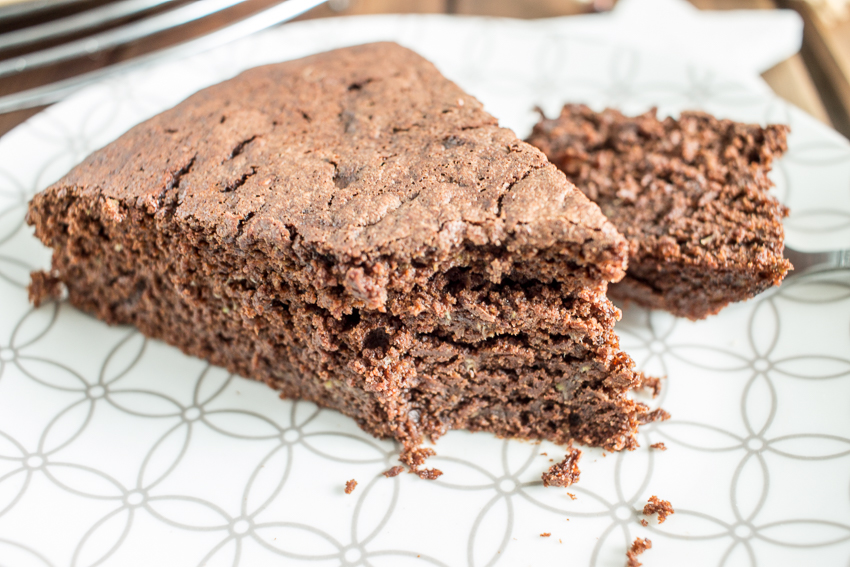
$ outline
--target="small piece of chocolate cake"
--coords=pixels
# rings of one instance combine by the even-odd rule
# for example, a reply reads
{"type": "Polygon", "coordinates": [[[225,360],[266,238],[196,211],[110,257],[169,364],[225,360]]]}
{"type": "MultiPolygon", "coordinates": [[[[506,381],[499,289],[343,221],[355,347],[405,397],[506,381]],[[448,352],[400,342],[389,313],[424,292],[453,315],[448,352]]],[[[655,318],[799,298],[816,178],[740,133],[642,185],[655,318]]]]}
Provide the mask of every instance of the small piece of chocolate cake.
{"type": "Polygon", "coordinates": [[[784,232],[781,221],[789,211],[767,192],[773,185],[767,176],[773,161],[786,150],[787,127],[775,125],[763,127],[718,119],[701,112],[684,112],[679,119],[658,119],[654,110],[636,117],[627,117],[612,108],[598,113],[582,105],[565,105],[557,119],[540,119],[528,141],[543,151],[590,199],[599,204],[604,214],[630,241],[627,277],[609,289],[610,296],[696,320],[718,312],[730,302],[748,299],[781,281],[792,266],[783,256],[784,232]]]}
{"type": "Polygon", "coordinates": [[[627,562],[626,567],[641,567],[643,564],[636,558],[643,553],[647,550],[652,548],[652,544],[651,540],[647,538],[645,539],[637,537],[630,548],[627,552],[627,562]]]}
{"type": "Polygon", "coordinates": [[[544,487],[554,486],[557,487],[569,487],[580,479],[580,471],[578,463],[582,454],[580,450],[574,448],[570,448],[562,461],[551,466],[548,471],[542,474],[542,479],[544,487]]]}
{"type": "Polygon", "coordinates": [[[635,447],[638,424],[656,416],[626,394],[643,381],[619,346],[612,327],[621,314],[606,297],[607,284],[624,276],[628,243],[585,196],[536,149],[518,139],[422,57],[393,43],[353,47],[254,69],[195,94],[181,104],[141,124],[90,157],[31,201],[28,220],[41,240],[54,249],[51,274],[34,276],[33,301],[55,295],[55,279],[66,285],[71,304],[111,324],[133,324],[146,334],[279,390],[282,397],[306,399],[349,415],[371,434],[404,442],[410,466],[424,478],[436,478],[440,471],[419,468],[417,443],[457,428],[488,431],[503,436],[600,445],[612,450],[635,447]]]}
{"type": "Polygon", "coordinates": [[[648,503],[644,507],[643,514],[648,516],[657,513],[658,525],[664,522],[668,516],[674,514],[675,512],[670,502],[665,500],[660,499],[653,494],[649,499],[648,503]]]}

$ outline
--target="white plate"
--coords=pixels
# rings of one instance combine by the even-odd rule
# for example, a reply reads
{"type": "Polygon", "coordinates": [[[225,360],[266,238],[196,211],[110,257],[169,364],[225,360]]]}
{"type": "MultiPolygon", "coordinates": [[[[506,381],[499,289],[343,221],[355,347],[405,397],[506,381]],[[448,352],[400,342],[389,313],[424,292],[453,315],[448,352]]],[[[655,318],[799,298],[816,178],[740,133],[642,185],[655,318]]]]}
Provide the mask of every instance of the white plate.
{"type": "Polygon", "coordinates": [[[674,415],[671,421],[642,428],[640,450],[614,455],[585,449],[581,481],[570,490],[542,488],[539,475],[564,452],[553,445],[498,440],[489,435],[454,432],[439,441],[433,464],[446,472],[437,482],[426,482],[408,474],[388,480],[379,474],[396,463],[397,447],[364,434],[349,419],[306,403],[283,401],[262,385],[232,376],[127,328],[110,328],[61,302],[33,310],[26,300],[27,271],[48,265],[48,254],[23,223],[26,201],[100,145],[193,92],[254,65],[366,41],[392,38],[424,54],[522,137],[535,121],[535,103],[554,113],[565,100],[639,111],[656,103],[664,113],[694,107],[742,120],[791,124],[790,151],[776,169],[777,193],[794,211],[787,224],[789,243],[811,249],[850,245],[850,147],[844,139],[773,96],[762,83],[580,37],[559,35],[557,25],[470,18],[388,16],[298,23],[189,60],[170,62],[110,79],[40,113],[0,142],[0,564],[65,566],[322,565],[402,566],[407,565],[624,565],[626,547],[637,535],[651,537],[655,546],[642,557],[647,565],[848,565],[850,549],[850,277],[839,273],[789,281],[778,293],[729,308],[705,322],[693,323],[631,308],[617,328],[627,351],[649,372],[669,376],[657,401],[674,415]],[[677,512],[662,525],[640,526],[638,510],[653,493],[672,502],[677,512]],[[360,482],[352,495],[342,493],[346,479],[360,482]],[[666,453],[648,448],[658,440],[667,444],[666,453]]]}

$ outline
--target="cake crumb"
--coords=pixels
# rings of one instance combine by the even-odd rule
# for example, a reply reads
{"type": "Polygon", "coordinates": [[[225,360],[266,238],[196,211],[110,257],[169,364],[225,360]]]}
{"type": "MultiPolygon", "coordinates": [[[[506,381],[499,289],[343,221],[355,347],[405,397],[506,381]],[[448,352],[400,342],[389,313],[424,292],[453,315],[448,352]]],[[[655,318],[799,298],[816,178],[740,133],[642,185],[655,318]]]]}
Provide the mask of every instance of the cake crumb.
{"type": "Polygon", "coordinates": [[[649,525],[646,519],[641,519],[640,522],[642,526],[647,527],[649,525]]]}
{"type": "Polygon", "coordinates": [[[633,543],[631,549],[636,555],[640,555],[647,550],[652,548],[652,543],[650,539],[637,537],[633,543]]]}
{"type": "Polygon", "coordinates": [[[436,454],[433,449],[425,447],[415,446],[417,447],[407,447],[402,453],[399,458],[401,462],[407,465],[414,471],[425,462],[426,459],[436,454]]]}
{"type": "Polygon", "coordinates": [[[639,424],[642,425],[650,423],[657,421],[666,421],[671,417],[669,413],[661,408],[645,413],[639,414],[638,417],[639,424]]]}
{"type": "Polygon", "coordinates": [[[640,376],[640,382],[634,389],[634,391],[649,390],[652,394],[652,398],[657,398],[661,391],[661,378],[646,376],[641,373],[640,376]]]}
{"type": "Polygon", "coordinates": [[[644,506],[643,514],[648,516],[654,513],[658,513],[658,525],[664,522],[668,516],[674,514],[674,509],[669,501],[659,499],[657,496],[654,495],[649,498],[649,503],[644,506]]]}
{"type": "Polygon", "coordinates": [[[548,456],[548,453],[544,452],[539,454],[542,456],[548,456]]]}
{"type": "Polygon", "coordinates": [[[433,468],[420,470],[420,466],[430,457],[436,454],[433,449],[419,446],[413,447],[406,447],[399,457],[400,461],[409,467],[408,473],[417,474],[420,478],[428,480],[433,480],[444,474],[439,469],[433,468]]]}
{"type": "Polygon", "coordinates": [[[633,543],[630,550],[627,551],[627,567],[641,567],[642,563],[638,561],[637,556],[641,555],[648,549],[652,549],[652,544],[651,540],[647,538],[645,539],[637,537],[633,543]]]}
{"type": "Polygon", "coordinates": [[[404,471],[404,467],[400,466],[395,466],[382,473],[385,477],[389,478],[394,477],[398,475],[404,471]]]}
{"type": "Polygon", "coordinates": [[[63,284],[54,274],[43,271],[35,271],[30,274],[31,281],[28,287],[28,296],[30,301],[36,308],[48,301],[61,299],[63,288],[63,284]]]}
{"type": "Polygon", "coordinates": [[[570,447],[562,462],[552,465],[547,472],[542,474],[542,479],[544,487],[554,486],[559,487],[566,487],[570,486],[579,480],[580,470],[578,466],[578,462],[581,456],[581,451],[570,447]]]}
{"type": "Polygon", "coordinates": [[[667,450],[666,446],[663,442],[659,442],[651,445],[650,446],[651,448],[663,451],[667,450]]]}
{"type": "Polygon", "coordinates": [[[441,470],[434,468],[429,469],[425,469],[411,472],[415,472],[420,478],[427,480],[434,480],[443,474],[441,470]]]}
{"type": "Polygon", "coordinates": [[[567,495],[573,501],[577,499],[576,495],[568,492],[567,495]]]}
{"type": "Polygon", "coordinates": [[[347,494],[351,494],[354,490],[358,484],[356,480],[352,479],[345,483],[345,493],[347,494]]]}
{"type": "Polygon", "coordinates": [[[551,535],[551,533],[549,532],[544,532],[540,534],[540,537],[550,537],[551,535]]]}

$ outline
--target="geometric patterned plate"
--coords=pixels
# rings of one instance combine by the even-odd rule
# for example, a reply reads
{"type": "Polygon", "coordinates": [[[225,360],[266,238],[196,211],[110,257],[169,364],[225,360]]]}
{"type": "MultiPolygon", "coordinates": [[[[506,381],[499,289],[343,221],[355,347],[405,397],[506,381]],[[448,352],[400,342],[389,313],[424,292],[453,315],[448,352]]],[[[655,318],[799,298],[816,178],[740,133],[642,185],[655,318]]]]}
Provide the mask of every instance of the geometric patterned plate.
{"type": "Polygon", "coordinates": [[[665,377],[661,397],[647,402],[670,410],[672,420],[643,427],[638,450],[614,455],[585,449],[581,481],[569,490],[541,487],[540,474],[564,453],[559,447],[454,431],[440,440],[432,464],[446,473],[431,483],[406,474],[388,480],[379,473],[396,464],[398,446],[366,435],[344,416],[304,402],[282,401],[266,386],[236,377],[125,327],[109,327],[60,301],[34,310],[26,300],[27,272],[48,265],[49,256],[23,222],[27,201],[93,150],[195,91],[255,65],[367,41],[393,39],[425,55],[522,137],[531,129],[537,104],[553,115],[563,102],[574,101],[638,112],[656,104],[663,114],[694,107],[737,120],[790,123],[789,151],[774,171],[777,195],[791,207],[786,240],[800,250],[850,246],[850,143],[775,97],[759,79],[732,76],[681,61],[562,32],[556,23],[436,16],[380,16],[304,22],[289,25],[189,59],[161,63],[109,78],[44,111],[0,140],[0,564],[7,566],[151,566],[240,565],[391,566],[428,565],[481,567],[559,564],[621,567],[627,546],[636,536],[649,536],[655,545],[642,559],[652,566],[850,565],[850,272],[790,278],[782,287],[697,324],[631,307],[617,327],[623,345],[645,371],[665,377]],[[677,512],[663,524],[641,525],[639,511],[651,494],[671,501],[677,512]],[[343,494],[345,481],[354,478],[360,484],[351,495],[343,494]],[[665,453],[648,447],[663,440],[665,453]]]}

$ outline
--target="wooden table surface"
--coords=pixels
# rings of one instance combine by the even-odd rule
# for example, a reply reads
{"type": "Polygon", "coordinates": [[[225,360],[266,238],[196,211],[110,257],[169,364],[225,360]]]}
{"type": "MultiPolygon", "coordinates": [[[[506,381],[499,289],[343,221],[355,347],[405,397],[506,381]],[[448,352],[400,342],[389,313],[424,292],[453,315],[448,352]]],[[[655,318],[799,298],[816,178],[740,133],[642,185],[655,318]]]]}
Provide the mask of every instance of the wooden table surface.
{"type": "MultiPolygon", "coordinates": [[[[763,78],[778,95],[850,137],[850,85],[847,80],[850,75],[850,21],[831,27],[825,25],[803,0],[690,0],[697,8],[709,10],[744,9],[774,9],[779,6],[796,9],[802,14],[806,23],[804,46],[801,52],[764,73],[763,78]]],[[[613,0],[332,0],[327,4],[313,10],[298,19],[360,14],[393,13],[447,13],[525,18],[541,18],[585,13],[612,6],[613,0]]],[[[0,80],[0,95],[18,91],[97,68],[176,43],[250,14],[272,4],[277,0],[250,0],[216,17],[145,40],[144,45],[136,45],[109,53],[96,59],[89,58],[6,78],[0,80]]],[[[0,135],[5,133],[44,107],[0,114],[0,135]]],[[[0,52],[0,59],[21,55],[22,51],[0,52]]],[[[10,30],[10,24],[0,21],[0,33],[10,30]]],[[[12,22],[16,28],[34,21],[12,22]]],[[[91,5],[102,4],[110,0],[91,0],[91,5]]]]}

